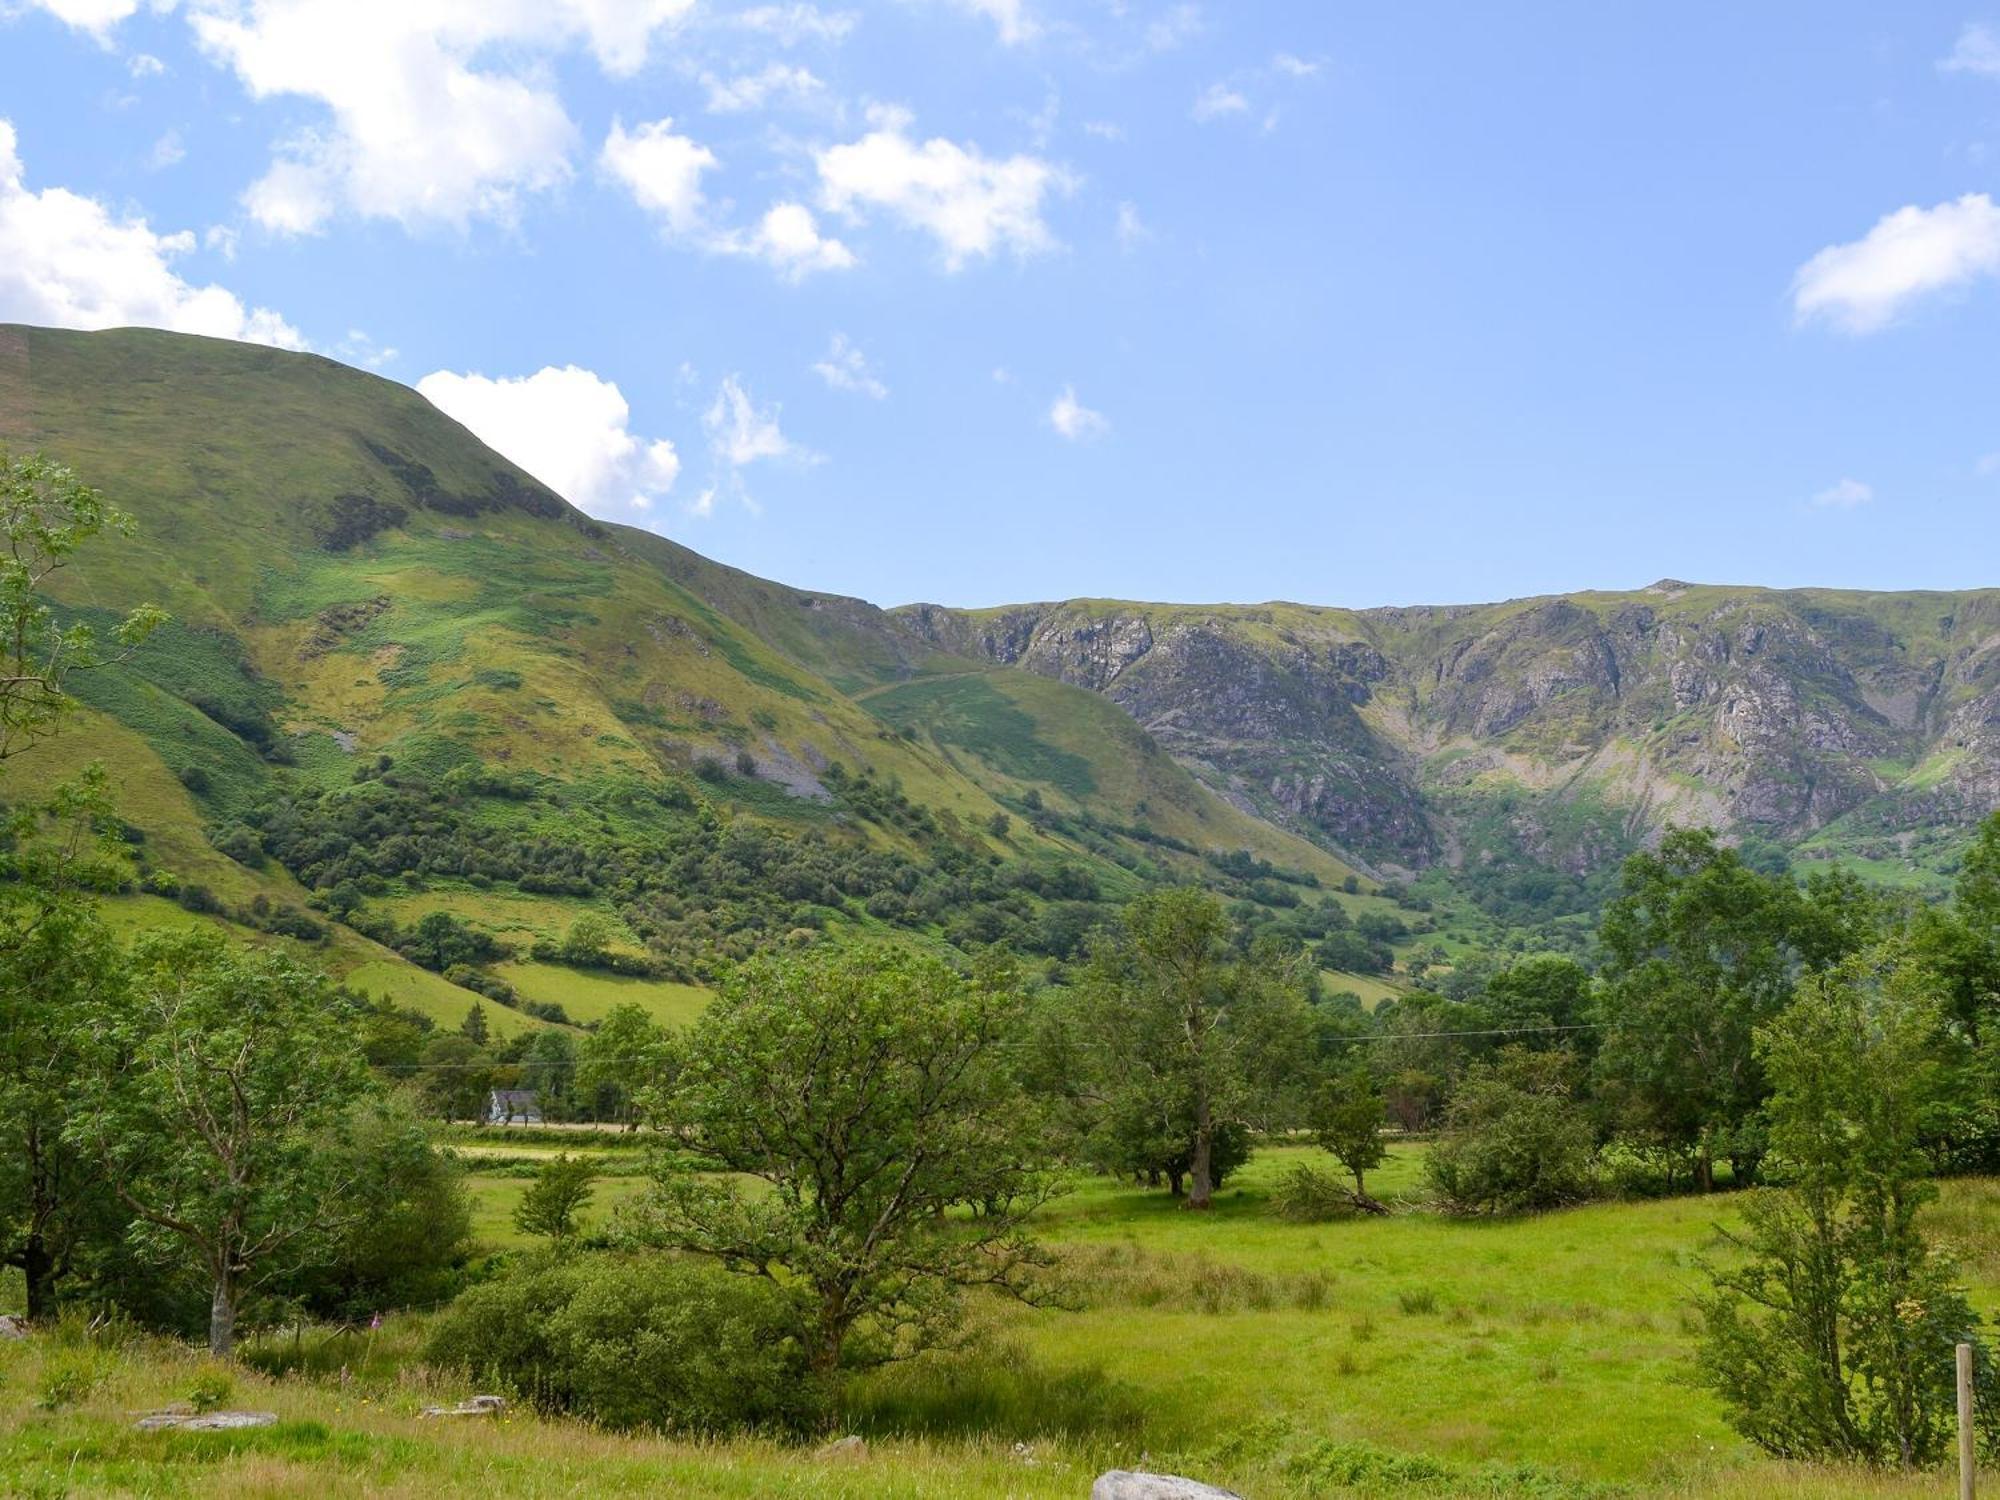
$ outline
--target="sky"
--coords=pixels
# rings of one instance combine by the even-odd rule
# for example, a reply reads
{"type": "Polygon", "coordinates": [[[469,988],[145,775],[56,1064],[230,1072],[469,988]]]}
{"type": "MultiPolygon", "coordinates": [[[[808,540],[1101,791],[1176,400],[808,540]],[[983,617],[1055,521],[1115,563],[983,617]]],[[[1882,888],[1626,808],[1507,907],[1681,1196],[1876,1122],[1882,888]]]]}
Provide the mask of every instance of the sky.
{"type": "Polygon", "coordinates": [[[1357,4],[1339,0],[0,0],[0,320],[79,327],[145,324],[312,349],[410,385],[581,506],[769,578],[873,599],[979,605],[1080,596],[1355,605],[1473,601],[1658,580],[1881,588],[2000,586],[2000,4],[1977,2],[1357,4]]]}

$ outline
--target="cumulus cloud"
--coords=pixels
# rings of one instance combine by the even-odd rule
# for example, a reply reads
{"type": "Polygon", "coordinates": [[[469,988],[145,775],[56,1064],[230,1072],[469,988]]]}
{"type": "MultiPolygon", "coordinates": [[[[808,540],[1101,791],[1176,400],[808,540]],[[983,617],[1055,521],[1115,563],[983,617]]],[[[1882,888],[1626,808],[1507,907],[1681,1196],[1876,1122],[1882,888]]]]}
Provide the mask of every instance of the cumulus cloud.
{"type": "Polygon", "coordinates": [[[1992,78],[2000,78],[2000,32],[1988,25],[1969,23],[1961,30],[1952,53],[1939,62],[1940,69],[1947,72],[1961,72],[1992,78]]]}
{"type": "Polygon", "coordinates": [[[585,368],[547,366],[530,376],[493,379],[477,373],[432,372],[417,383],[420,393],[495,449],[584,510],[607,519],[632,520],[673,488],[681,463],[672,441],[643,437],[632,430],[629,404],[617,385],[585,368]]]}
{"type": "Polygon", "coordinates": [[[670,233],[689,234],[701,227],[704,214],[703,174],[717,166],[713,153],[689,137],[675,134],[670,117],[636,126],[629,134],[621,122],[614,122],[599,159],[608,172],[625,186],[640,206],[661,218],[670,233]]]}
{"type": "Polygon", "coordinates": [[[1003,159],[989,158],[976,147],[936,138],[919,143],[908,133],[913,119],[906,110],[877,106],[868,115],[873,129],[859,140],[819,151],[815,156],[823,207],[857,220],[878,210],[935,238],[948,270],[959,270],[968,260],[989,258],[1005,249],[1021,257],[1051,250],[1057,243],[1042,215],[1047,197],[1072,190],[1073,180],[1063,168],[1025,153],[1003,159]]]}
{"type": "Polygon", "coordinates": [[[462,226],[471,218],[512,219],[522,196],[551,189],[567,180],[577,133],[547,75],[549,55],[581,44],[608,74],[629,75],[643,63],[656,32],[683,19],[695,0],[282,0],[188,0],[190,21],[203,51],[231,68],[254,98],[297,96],[324,104],[331,118],[282,142],[271,168],[246,194],[246,206],[263,226],[281,233],[313,233],[340,209],[414,225],[435,220],[462,226]]]}
{"type": "Polygon", "coordinates": [[[31,7],[40,9],[66,24],[105,40],[118,25],[138,10],[140,0],[27,0],[31,7]]]}
{"type": "Polygon", "coordinates": [[[1794,310],[1800,322],[1823,318],[1851,333],[1867,333],[1885,327],[1920,297],[2000,274],[2000,210],[1986,194],[1968,194],[1928,209],[1909,205],[1883,217],[1859,240],[1822,249],[1800,268],[1793,281],[1794,310]]]}
{"type": "Polygon", "coordinates": [[[1048,414],[1049,425],[1062,437],[1071,441],[1079,441],[1103,435],[1109,431],[1110,423],[1104,415],[1081,404],[1077,397],[1073,386],[1066,386],[1053,403],[1048,414]]]}
{"type": "Polygon", "coordinates": [[[249,307],[221,286],[192,284],[173,270],[172,261],[196,248],[193,232],[156,233],[143,218],[118,216],[100,202],[57,187],[30,190],[12,123],[0,118],[0,320],[88,329],[135,325],[260,342],[296,350],[307,346],[300,333],[270,309],[249,307]]]}
{"type": "Polygon", "coordinates": [[[836,332],[832,337],[828,353],[811,367],[831,389],[867,396],[878,401],[886,398],[889,393],[887,386],[873,371],[862,351],[843,334],[836,332]]]}
{"type": "Polygon", "coordinates": [[[1198,95],[1191,110],[1191,116],[1197,122],[1206,123],[1232,115],[1247,112],[1250,106],[1246,96],[1226,81],[1212,84],[1198,95]]]}
{"type": "Polygon", "coordinates": [[[1852,478],[1843,478],[1834,484],[1818,492],[1811,497],[1811,505],[1824,509],[1852,509],[1870,502],[1874,499],[1874,491],[1870,485],[1852,478]]]}
{"type": "Polygon", "coordinates": [[[719,227],[710,222],[702,177],[718,165],[713,153],[687,136],[676,134],[669,118],[626,129],[615,122],[599,158],[607,172],[626,187],[640,206],[656,216],[669,237],[715,254],[745,256],[763,261],[784,277],[795,282],[815,272],[848,269],[857,263],[852,252],[838,239],[822,235],[814,215],[805,205],[785,201],[771,207],[751,231],[719,227]]]}
{"type": "Polygon", "coordinates": [[[813,213],[802,204],[784,201],[768,209],[754,232],[748,235],[724,235],[712,240],[710,248],[720,253],[744,254],[763,261],[785,278],[795,283],[816,272],[851,269],[858,260],[841,240],[821,234],[813,213]]]}

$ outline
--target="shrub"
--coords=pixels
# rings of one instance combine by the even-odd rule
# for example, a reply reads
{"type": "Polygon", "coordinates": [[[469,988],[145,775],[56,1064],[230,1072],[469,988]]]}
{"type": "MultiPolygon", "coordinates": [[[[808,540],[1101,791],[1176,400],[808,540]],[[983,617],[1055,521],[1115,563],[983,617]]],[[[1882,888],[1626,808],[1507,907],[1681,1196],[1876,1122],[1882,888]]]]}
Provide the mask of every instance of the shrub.
{"type": "Polygon", "coordinates": [[[218,1366],[203,1371],[195,1380],[188,1394],[189,1405],[198,1413],[212,1412],[227,1406],[234,1394],[234,1380],[226,1370],[218,1366]]]}
{"type": "Polygon", "coordinates": [[[1471,1070],[1448,1110],[1446,1136],[1432,1149],[1425,1165],[1430,1181],[1455,1211],[1474,1213],[1536,1211],[1582,1201],[1594,1195],[1598,1187],[1594,1137],[1589,1119],[1571,1093],[1571,1058],[1565,1053],[1535,1053],[1509,1047],[1495,1061],[1471,1070]]]}
{"type": "Polygon", "coordinates": [[[426,1348],[429,1361],[498,1385],[545,1411],[585,1417],[610,1428],[716,1434],[738,1428],[809,1431],[822,1410],[821,1392],[805,1373],[799,1349],[789,1336],[787,1303],[774,1289],[727,1273],[669,1259],[595,1255],[557,1266],[540,1257],[523,1262],[510,1275],[467,1291],[441,1317],[426,1348]]]}
{"type": "Polygon", "coordinates": [[[106,1361],[94,1351],[65,1354],[49,1360],[44,1366],[34,1400],[35,1406],[42,1411],[59,1412],[77,1406],[89,1398],[104,1383],[107,1373],[106,1361]]]}

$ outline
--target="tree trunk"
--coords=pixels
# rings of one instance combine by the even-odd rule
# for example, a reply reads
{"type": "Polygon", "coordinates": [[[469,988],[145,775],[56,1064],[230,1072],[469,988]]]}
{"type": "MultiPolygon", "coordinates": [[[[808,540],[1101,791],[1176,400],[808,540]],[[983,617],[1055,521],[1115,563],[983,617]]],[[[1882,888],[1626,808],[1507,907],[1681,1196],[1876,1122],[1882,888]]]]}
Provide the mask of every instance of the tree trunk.
{"type": "Polygon", "coordinates": [[[1714,1162],[1708,1146],[1705,1141],[1700,1148],[1695,1163],[1695,1177],[1698,1190],[1705,1194],[1713,1192],[1715,1187],[1714,1162]]]}
{"type": "Polygon", "coordinates": [[[225,1269],[216,1273],[212,1297],[209,1339],[209,1351],[217,1357],[229,1357],[234,1347],[238,1292],[232,1272],[225,1269]]]}
{"type": "Polygon", "coordinates": [[[1378,1215],[1386,1215],[1390,1212],[1387,1207],[1366,1192],[1362,1172],[1356,1170],[1353,1174],[1355,1185],[1353,1200],[1355,1206],[1362,1211],[1378,1215]]]}
{"type": "Polygon", "coordinates": [[[1190,1193],[1185,1206],[1193,1211],[1210,1209],[1213,1189],[1212,1154],[1213,1142],[1213,1123],[1208,1099],[1204,1094],[1197,1102],[1196,1125],[1190,1174],[1190,1193]]]}
{"type": "Polygon", "coordinates": [[[53,1319],[56,1313],[56,1289],[58,1274],[54,1256],[50,1254],[44,1237],[38,1232],[30,1234],[24,1245],[19,1260],[26,1286],[26,1311],[29,1322],[41,1323],[53,1319]]]}
{"type": "Polygon", "coordinates": [[[1177,1200],[1183,1198],[1185,1194],[1182,1171],[1174,1170],[1168,1173],[1170,1196],[1177,1200]]]}

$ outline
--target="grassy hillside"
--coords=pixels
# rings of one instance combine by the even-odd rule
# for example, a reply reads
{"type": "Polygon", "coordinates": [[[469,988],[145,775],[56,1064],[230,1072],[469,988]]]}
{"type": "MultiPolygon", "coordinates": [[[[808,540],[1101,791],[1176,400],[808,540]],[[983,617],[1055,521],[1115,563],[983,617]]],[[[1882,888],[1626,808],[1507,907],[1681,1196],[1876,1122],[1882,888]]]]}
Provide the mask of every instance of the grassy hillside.
{"type": "Polygon", "coordinates": [[[895,928],[933,939],[956,908],[987,904],[978,932],[1032,919],[1044,886],[1114,899],[1157,877],[1232,881],[1216,857],[1237,853],[1335,885],[1346,867],[1217,800],[1091,695],[1010,672],[1032,729],[1004,728],[1030,759],[998,766],[964,741],[849,694],[957,666],[857,601],[801,593],[717,566],[657,536],[593,522],[404,387],[313,356],[137,329],[86,334],[0,326],[0,444],[55,455],[138,520],[135,539],[100,545],[56,585],[69,617],[107,620],[141,599],[160,603],[174,618],[132,662],[76,679],[86,707],[65,736],[9,768],[10,796],[50,784],[88,758],[105,761],[132,832],[135,882],[200,914],[300,935],[340,975],[442,1020],[464,1014],[473,994],[393,952],[416,923],[439,912],[515,950],[497,972],[521,996],[587,1021],[623,992],[611,977],[525,960],[589,911],[619,922],[630,955],[669,954],[642,1002],[684,1016],[699,972],[757,946],[825,931],[895,928]],[[1052,810],[1025,816],[1032,791],[1052,810]]]}

